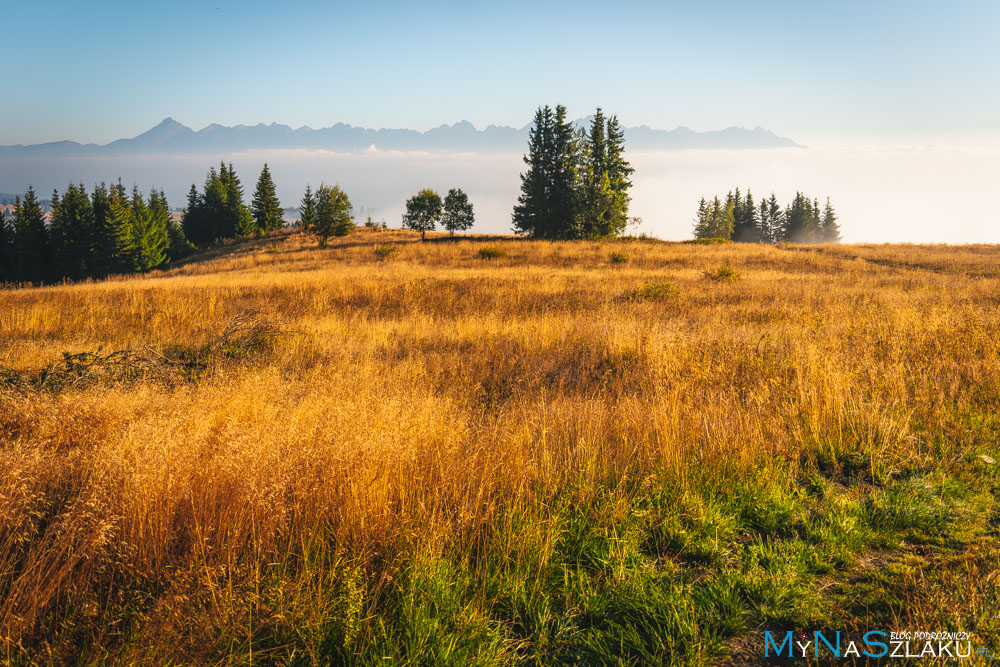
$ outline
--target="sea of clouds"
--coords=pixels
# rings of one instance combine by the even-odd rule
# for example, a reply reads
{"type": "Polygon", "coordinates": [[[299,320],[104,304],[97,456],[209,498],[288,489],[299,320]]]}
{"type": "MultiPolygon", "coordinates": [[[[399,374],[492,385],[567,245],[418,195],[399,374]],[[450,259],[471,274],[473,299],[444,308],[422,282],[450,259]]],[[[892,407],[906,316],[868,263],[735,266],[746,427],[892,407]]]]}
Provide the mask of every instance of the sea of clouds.
{"type": "MultiPolygon", "coordinates": [[[[635,169],[632,214],[643,218],[639,231],[665,239],[689,239],[698,198],[723,195],[733,187],[750,188],[757,199],[774,191],[783,204],[799,190],[822,201],[829,195],[839,215],[845,242],[1000,242],[1000,146],[935,146],[911,147],[791,148],[753,150],[692,150],[628,155],[635,169]]],[[[183,207],[190,183],[201,184],[209,167],[221,159],[234,163],[249,199],[262,164],[269,163],[283,206],[297,206],[306,183],[336,183],[346,190],[363,220],[367,215],[398,227],[406,198],[421,188],[430,186],[443,194],[451,187],[463,187],[475,205],[477,222],[474,232],[510,233],[510,213],[517,198],[524,164],[521,155],[440,154],[371,150],[361,153],[340,153],[312,150],[262,150],[210,158],[167,156],[121,157],[37,158],[0,160],[0,192],[21,192],[30,184],[45,198],[54,187],[62,190],[70,180],[91,185],[97,181],[135,183],[146,192],[153,186],[164,189],[172,207],[183,207]]]]}

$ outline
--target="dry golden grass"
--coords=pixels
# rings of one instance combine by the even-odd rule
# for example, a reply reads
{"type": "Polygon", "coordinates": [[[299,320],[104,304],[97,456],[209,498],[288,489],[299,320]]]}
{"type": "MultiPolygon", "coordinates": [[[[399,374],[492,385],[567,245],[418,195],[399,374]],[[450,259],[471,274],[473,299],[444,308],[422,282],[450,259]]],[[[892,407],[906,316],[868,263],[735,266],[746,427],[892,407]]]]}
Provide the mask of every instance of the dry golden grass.
{"type": "MultiPolygon", "coordinates": [[[[996,409],[1000,401],[1000,250],[996,247],[852,246],[823,247],[701,246],[646,241],[547,243],[497,237],[421,242],[415,233],[360,231],[323,249],[296,233],[237,243],[165,272],[93,283],[0,291],[0,364],[28,374],[71,353],[203,346],[248,309],[283,331],[270,349],[218,363],[200,377],[165,381],[156,376],[47,391],[0,390],[0,646],[9,660],[183,662],[356,660],[392,654],[404,661],[464,662],[463,654],[407,654],[397,637],[422,567],[444,562],[471,580],[455,603],[460,624],[432,630],[489,646],[474,659],[486,662],[565,660],[558,635],[525,629],[503,605],[513,595],[484,570],[543,571],[565,552],[568,516],[579,510],[610,532],[655,514],[660,522],[702,520],[712,497],[738,485],[752,498],[801,488],[820,469],[839,502],[876,507],[898,481],[966,469],[994,481],[995,473],[975,457],[996,450],[996,409]],[[623,298],[650,281],[674,286],[665,298],[623,298]],[[705,277],[722,265],[738,276],[726,282],[705,277]],[[483,260],[481,248],[501,249],[507,256],[483,260]],[[647,499],[665,494],[671,503],[649,509],[647,499]],[[391,242],[399,252],[374,252],[391,242]]],[[[725,638],[775,620],[747,594],[741,624],[709,641],[665,649],[656,654],[681,662],[710,661],[725,651],[725,638]]],[[[648,566],[682,569],[688,561],[673,532],[662,544],[636,538],[648,566]]],[[[928,619],[931,606],[964,604],[939,591],[896,600],[892,618],[928,619]]],[[[625,554],[598,569],[605,587],[627,579],[638,555],[625,554]]],[[[996,532],[996,517],[963,518],[969,531],[996,532]]],[[[786,534],[748,519],[743,535],[786,534]]],[[[845,607],[833,615],[863,624],[865,617],[845,607]]],[[[906,576],[932,577],[933,560],[928,561],[906,576]]],[[[837,571],[848,572],[858,563],[848,558],[837,571]]]]}

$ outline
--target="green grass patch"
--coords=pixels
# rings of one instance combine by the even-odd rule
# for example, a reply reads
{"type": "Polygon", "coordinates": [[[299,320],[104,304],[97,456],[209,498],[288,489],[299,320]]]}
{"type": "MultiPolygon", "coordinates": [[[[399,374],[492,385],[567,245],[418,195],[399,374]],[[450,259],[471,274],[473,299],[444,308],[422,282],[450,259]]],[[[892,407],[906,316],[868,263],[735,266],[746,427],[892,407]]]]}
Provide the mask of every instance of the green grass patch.
{"type": "Polygon", "coordinates": [[[676,296],[678,290],[674,284],[668,281],[647,281],[642,285],[631,290],[624,292],[620,298],[624,301],[664,301],[676,296]]]}
{"type": "Polygon", "coordinates": [[[477,253],[477,258],[488,260],[506,258],[508,255],[504,250],[496,248],[480,248],[477,253]]]}
{"type": "Polygon", "coordinates": [[[395,257],[399,255],[401,251],[401,249],[399,245],[391,243],[385,243],[375,246],[374,251],[374,255],[381,260],[387,260],[395,257]]]}

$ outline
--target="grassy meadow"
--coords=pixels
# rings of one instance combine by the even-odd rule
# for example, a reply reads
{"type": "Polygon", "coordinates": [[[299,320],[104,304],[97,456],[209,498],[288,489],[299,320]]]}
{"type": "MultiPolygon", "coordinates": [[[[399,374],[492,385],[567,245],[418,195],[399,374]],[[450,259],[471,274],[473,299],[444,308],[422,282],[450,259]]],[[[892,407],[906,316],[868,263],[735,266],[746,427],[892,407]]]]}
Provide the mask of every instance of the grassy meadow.
{"type": "Polygon", "coordinates": [[[429,238],[406,232],[361,230],[322,249],[302,234],[288,233],[216,247],[168,271],[80,284],[0,290],[0,661],[24,664],[746,664],[762,658],[762,630],[959,630],[1000,653],[1000,246],[811,246],[703,245],[653,241],[543,242],[501,237],[429,238]]]}

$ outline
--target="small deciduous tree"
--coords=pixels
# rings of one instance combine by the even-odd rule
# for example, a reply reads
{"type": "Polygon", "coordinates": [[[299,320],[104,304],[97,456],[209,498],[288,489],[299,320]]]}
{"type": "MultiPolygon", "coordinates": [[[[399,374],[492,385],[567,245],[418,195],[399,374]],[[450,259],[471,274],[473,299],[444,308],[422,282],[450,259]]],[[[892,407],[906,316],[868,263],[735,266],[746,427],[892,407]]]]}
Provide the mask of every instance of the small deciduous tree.
{"type": "Polygon", "coordinates": [[[472,227],[475,221],[473,207],[465,192],[461,189],[451,188],[444,199],[442,224],[453,236],[456,231],[463,231],[472,227]]]}
{"type": "Polygon", "coordinates": [[[442,215],[443,205],[441,198],[433,189],[424,188],[406,202],[406,211],[403,216],[402,221],[403,227],[409,229],[420,232],[423,241],[427,231],[433,231],[440,220],[442,215]]]}
{"type": "Polygon", "coordinates": [[[354,226],[351,214],[352,207],[349,199],[344,191],[338,185],[330,186],[321,183],[315,194],[315,219],[312,225],[312,232],[319,240],[319,245],[324,248],[330,236],[345,236],[351,232],[354,226]]]}

